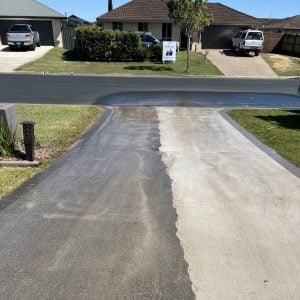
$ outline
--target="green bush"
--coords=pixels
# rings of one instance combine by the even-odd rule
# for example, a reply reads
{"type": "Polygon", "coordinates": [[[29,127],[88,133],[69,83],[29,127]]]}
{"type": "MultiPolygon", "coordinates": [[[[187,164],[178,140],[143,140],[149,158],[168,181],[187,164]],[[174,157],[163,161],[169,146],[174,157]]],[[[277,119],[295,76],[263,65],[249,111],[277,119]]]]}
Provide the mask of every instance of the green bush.
{"type": "Polygon", "coordinates": [[[11,131],[6,125],[5,127],[3,123],[0,119],[0,156],[13,156],[15,152],[17,143],[17,140],[16,133],[11,131]]]}
{"type": "Polygon", "coordinates": [[[134,60],[139,59],[139,62],[144,56],[144,50],[141,50],[140,41],[140,37],[138,34],[130,32],[124,32],[108,30],[103,30],[93,25],[84,25],[76,28],[75,33],[76,38],[75,49],[77,54],[80,59],[85,60],[114,61],[134,60]]]}
{"type": "Polygon", "coordinates": [[[134,58],[134,61],[142,62],[149,57],[150,53],[150,49],[149,48],[144,46],[140,46],[136,51],[133,60],[134,58]]]}
{"type": "Polygon", "coordinates": [[[161,62],[162,60],[162,53],[163,47],[162,43],[158,43],[160,44],[156,44],[152,49],[151,58],[152,61],[161,62]]]}

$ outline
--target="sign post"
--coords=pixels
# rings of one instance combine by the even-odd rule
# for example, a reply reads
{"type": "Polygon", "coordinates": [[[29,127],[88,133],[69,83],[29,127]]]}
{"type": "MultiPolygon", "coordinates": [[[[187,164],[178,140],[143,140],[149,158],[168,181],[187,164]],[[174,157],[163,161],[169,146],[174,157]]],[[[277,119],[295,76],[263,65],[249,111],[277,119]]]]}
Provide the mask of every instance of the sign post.
{"type": "Polygon", "coordinates": [[[170,61],[174,63],[176,60],[176,49],[177,43],[174,41],[163,41],[163,52],[162,59],[163,63],[170,61]]]}

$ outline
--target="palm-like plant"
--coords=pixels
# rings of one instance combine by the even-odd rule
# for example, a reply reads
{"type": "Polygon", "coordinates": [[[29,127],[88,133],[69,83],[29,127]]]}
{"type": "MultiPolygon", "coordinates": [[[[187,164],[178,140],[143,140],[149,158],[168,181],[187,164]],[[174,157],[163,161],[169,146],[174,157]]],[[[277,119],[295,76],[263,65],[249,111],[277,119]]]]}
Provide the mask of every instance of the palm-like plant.
{"type": "Polygon", "coordinates": [[[6,127],[1,119],[0,122],[0,156],[13,156],[16,149],[17,141],[17,139],[16,132],[13,132],[7,125],[6,127]]]}

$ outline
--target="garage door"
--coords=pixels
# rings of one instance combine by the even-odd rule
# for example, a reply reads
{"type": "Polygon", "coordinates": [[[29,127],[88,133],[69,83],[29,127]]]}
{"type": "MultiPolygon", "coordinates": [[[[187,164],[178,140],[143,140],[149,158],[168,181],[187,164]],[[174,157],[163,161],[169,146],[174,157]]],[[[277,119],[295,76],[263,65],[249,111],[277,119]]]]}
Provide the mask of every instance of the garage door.
{"type": "Polygon", "coordinates": [[[40,35],[41,45],[54,45],[53,35],[52,22],[50,21],[45,21],[25,20],[0,20],[0,31],[2,44],[7,44],[6,38],[6,34],[11,26],[15,24],[29,24],[38,31],[40,35]]]}
{"type": "Polygon", "coordinates": [[[207,49],[229,49],[231,46],[231,41],[233,36],[242,29],[241,27],[237,26],[221,26],[213,25],[208,27],[207,27],[202,34],[202,48],[207,49]]]}

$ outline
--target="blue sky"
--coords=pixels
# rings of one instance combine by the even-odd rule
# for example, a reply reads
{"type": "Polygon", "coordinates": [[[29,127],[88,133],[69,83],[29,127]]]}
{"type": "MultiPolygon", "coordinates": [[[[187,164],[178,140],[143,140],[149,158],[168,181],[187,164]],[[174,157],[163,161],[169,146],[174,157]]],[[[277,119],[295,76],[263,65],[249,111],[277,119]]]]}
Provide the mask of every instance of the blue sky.
{"type": "MultiPolygon", "coordinates": [[[[287,0],[283,1],[275,0],[237,0],[217,0],[208,2],[219,2],[256,17],[278,18],[282,18],[295,15],[300,15],[300,7],[299,0],[287,0]]],[[[95,21],[96,17],[106,12],[107,8],[107,0],[83,0],[85,1],[77,0],[38,0],[41,2],[64,14],[66,11],[67,15],[74,14],[90,21],[95,21]]],[[[114,8],[128,2],[128,0],[113,0],[114,8]]]]}

